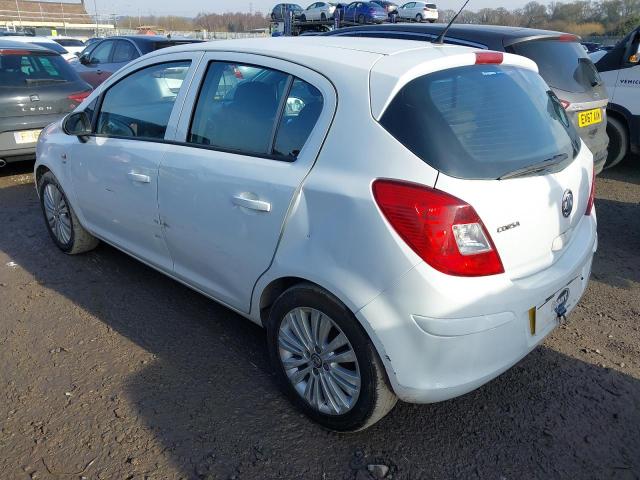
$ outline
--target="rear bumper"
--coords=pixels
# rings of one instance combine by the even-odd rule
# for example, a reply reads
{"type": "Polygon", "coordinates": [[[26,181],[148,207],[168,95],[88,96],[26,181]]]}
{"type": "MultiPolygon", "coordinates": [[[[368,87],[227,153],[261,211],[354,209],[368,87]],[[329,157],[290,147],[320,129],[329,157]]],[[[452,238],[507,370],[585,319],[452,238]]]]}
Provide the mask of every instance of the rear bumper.
{"type": "Polygon", "coordinates": [[[15,161],[28,160],[35,159],[36,148],[37,142],[18,144],[15,138],[14,132],[33,130],[40,130],[64,117],[67,114],[57,114],[55,115],[45,115],[12,119],[9,125],[4,124],[0,126],[0,159],[4,160],[8,163],[15,161]]]}
{"type": "Polygon", "coordinates": [[[596,220],[590,217],[583,224],[564,256],[548,269],[523,279],[511,280],[505,275],[474,279],[447,276],[436,272],[424,263],[411,270],[391,289],[383,293],[358,312],[357,316],[368,331],[385,365],[393,389],[400,399],[414,403],[431,403],[453,398],[475,389],[504,372],[533,350],[558,324],[552,307],[560,293],[569,286],[570,298],[566,305],[568,313],[573,310],[585,291],[590,274],[593,255],[597,247],[596,220]],[[535,306],[539,311],[535,332],[531,330],[529,312],[535,306]]]}

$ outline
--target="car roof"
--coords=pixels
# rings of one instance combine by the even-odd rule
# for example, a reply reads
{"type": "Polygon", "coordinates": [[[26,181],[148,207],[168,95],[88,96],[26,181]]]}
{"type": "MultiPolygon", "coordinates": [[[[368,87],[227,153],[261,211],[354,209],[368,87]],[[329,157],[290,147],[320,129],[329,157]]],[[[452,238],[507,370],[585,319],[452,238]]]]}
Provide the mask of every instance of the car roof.
{"type": "Polygon", "coordinates": [[[12,49],[14,48],[22,50],[33,51],[41,51],[51,53],[52,51],[39,46],[34,44],[27,44],[26,46],[24,42],[11,41],[13,40],[4,40],[8,37],[0,37],[0,49],[12,49]]]}
{"type": "Polygon", "coordinates": [[[0,37],[3,39],[12,40],[16,42],[26,42],[31,43],[35,42],[46,43],[55,43],[54,41],[46,37],[36,36],[24,36],[16,35],[14,36],[6,36],[0,37]]]}
{"type": "MultiPolygon", "coordinates": [[[[486,45],[490,48],[495,48],[499,45],[506,46],[524,41],[548,37],[555,38],[567,34],[563,32],[519,27],[467,24],[453,24],[447,33],[447,38],[453,38],[486,45]]],[[[336,30],[332,34],[337,36],[340,32],[361,31],[374,31],[405,32],[438,35],[444,30],[446,24],[412,24],[398,23],[394,24],[375,25],[336,30]]]]}

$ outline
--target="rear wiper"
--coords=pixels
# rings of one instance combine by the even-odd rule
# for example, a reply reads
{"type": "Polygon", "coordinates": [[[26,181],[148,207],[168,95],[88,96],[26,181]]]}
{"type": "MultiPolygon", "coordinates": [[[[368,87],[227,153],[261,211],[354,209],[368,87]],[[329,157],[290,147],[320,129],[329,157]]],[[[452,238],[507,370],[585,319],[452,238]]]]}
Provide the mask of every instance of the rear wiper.
{"type": "Polygon", "coordinates": [[[67,83],[68,81],[69,80],[59,79],[58,79],[36,78],[28,78],[24,80],[27,84],[42,83],[67,83]]]}
{"type": "Polygon", "coordinates": [[[568,154],[565,153],[554,156],[543,161],[505,174],[499,177],[498,180],[510,179],[520,177],[548,172],[551,168],[563,162],[568,158],[568,154]]]}

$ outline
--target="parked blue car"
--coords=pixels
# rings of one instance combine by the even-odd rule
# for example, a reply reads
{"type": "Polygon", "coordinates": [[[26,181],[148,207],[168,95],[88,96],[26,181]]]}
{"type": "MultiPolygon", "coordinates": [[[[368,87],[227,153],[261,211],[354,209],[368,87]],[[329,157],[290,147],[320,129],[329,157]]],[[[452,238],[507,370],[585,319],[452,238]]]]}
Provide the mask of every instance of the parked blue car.
{"type": "Polygon", "coordinates": [[[357,1],[349,4],[342,9],[342,21],[355,22],[362,24],[369,23],[380,23],[385,22],[388,18],[387,12],[383,7],[376,3],[372,2],[361,2],[357,1]]]}

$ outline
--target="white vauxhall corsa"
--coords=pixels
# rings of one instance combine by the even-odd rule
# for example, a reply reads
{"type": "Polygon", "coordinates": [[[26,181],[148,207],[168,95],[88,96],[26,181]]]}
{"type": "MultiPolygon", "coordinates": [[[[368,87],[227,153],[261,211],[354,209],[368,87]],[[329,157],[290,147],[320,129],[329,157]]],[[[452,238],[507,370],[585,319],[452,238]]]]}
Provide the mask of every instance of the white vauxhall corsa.
{"type": "Polygon", "coordinates": [[[397,40],[310,37],[228,41],[169,48],[140,58],[112,76],[63,121],[49,126],[39,138],[35,171],[37,187],[49,232],[60,250],[72,255],[93,249],[100,239],[266,327],[270,354],[282,386],[297,406],[325,427],[341,431],[361,430],[382,418],[399,399],[417,403],[438,402],[469,392],[504,372],[539,344],[576,305],[586,288],[597,242],[592,157],[532,61],[515,55],[397,40]]]}

